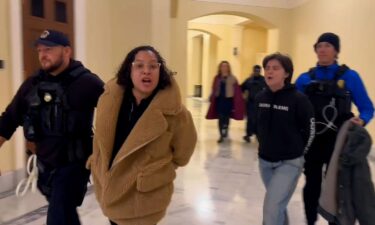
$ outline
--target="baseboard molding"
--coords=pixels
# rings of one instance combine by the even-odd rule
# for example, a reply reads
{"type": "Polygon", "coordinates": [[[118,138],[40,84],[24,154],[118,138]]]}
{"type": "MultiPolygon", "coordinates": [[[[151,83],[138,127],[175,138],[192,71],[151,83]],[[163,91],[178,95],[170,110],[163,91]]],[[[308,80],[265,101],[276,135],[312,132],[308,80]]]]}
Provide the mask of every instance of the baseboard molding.
{"type": "Polygon", "coordinates": [[[11,190],[15,190],[16,187],[19,182],[26,176],[26,172],[24,169],[20,169],[20,170],[13,171],[5,173],[0,176],[0,193],[6,192],[11,190]]]}
{"type": "Polygon", "coordinates": [[[375,146],[373,146],[370,150],[369,156],[368,156],[371,161],[374,162],[375,162],[375,146]]]}

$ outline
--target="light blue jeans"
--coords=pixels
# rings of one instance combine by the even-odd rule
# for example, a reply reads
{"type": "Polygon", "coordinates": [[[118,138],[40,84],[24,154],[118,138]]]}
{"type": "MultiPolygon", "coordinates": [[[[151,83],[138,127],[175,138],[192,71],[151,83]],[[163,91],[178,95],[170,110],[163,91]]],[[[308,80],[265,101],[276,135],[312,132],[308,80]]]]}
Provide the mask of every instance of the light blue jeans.
{"type": "Polygon", "coordinates": [[[304,162],[304,157],[302,156],[295,159],[290,160],[286,160],[275,162],[270,162],[259,158],[259,167],[261,176],[266,189],[266,193],[263,206],[263,225],[288,225],[287,209],[287,205],[290,200],[295,189],[299,178],[303,170],[304,162]]]}

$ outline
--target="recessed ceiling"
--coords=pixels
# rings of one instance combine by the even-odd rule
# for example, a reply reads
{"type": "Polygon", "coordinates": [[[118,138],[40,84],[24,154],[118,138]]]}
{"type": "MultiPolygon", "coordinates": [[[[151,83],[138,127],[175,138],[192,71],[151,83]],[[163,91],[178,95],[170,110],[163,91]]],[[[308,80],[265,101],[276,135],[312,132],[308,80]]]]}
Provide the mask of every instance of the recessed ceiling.
{"type": "Polygon", "coordinates": [[[189,22],[199,23],[208,24],[213,24],[232,25],[236,25],[246,23],[248,23],[252,21],[245,17],[230,15],[208,15],[210,16],[205,16],[190,20],[189,22]]]}
{"type": "Polygon", "coordinates": [[[210,2],[221,3],[236,4],[241,5],[256,6],[267,7],[286,8],[293,8],[298,6],[310,0],[194,0],[197,1],[201,1],[210,2]]]}

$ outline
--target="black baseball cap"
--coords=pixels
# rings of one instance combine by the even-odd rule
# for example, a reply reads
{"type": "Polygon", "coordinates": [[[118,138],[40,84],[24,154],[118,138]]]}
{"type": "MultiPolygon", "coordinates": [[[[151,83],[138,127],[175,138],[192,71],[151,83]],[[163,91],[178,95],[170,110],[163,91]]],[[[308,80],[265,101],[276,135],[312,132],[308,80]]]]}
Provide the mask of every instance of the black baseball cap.
{"type": "Polygon", "coordinates": [[[58,46],[62,46],[67,47],[65,46],[70,46],[70,42],[67,36],[63,33],[59,31],[48,29],[43,31],[38,39],[36,40],[34,44],[35,46],[39,44],[51,47],[58,46]]]}

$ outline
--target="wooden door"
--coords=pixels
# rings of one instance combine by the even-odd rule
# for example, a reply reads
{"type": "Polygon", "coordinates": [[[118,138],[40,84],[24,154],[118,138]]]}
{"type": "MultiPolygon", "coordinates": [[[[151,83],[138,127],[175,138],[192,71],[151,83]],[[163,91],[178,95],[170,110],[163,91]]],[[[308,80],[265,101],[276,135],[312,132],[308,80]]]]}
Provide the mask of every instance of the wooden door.
{"type": "Polygon", "coordinates": [[[39,63],[36,51],[34,45],[35,41],[45,29],[52,29],[60,31],[66,34],[69,38],[73,49],[74,49],[74,37],[73,4],[73,0],[23,0],[23,43],[24,77],[29,76],[39,69],[39,63]]]}

